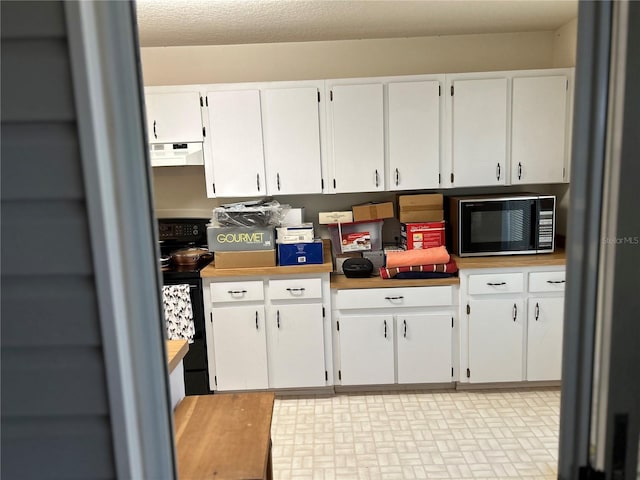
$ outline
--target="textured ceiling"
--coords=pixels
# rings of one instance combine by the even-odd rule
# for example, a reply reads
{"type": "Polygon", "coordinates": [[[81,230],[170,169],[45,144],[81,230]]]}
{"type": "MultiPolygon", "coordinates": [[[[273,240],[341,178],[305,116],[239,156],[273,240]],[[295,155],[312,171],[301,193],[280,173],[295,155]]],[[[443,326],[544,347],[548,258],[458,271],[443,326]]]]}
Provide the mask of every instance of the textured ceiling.
{"type": "Polygon", "coordinates": [[[137,0],[138,21],[141,46],[221,45],[257,43],[292,42],[405,37],[440,35],[555,30],[577,16],[577,0],[387,0],[383,1],[373,0],[137,0]]]}

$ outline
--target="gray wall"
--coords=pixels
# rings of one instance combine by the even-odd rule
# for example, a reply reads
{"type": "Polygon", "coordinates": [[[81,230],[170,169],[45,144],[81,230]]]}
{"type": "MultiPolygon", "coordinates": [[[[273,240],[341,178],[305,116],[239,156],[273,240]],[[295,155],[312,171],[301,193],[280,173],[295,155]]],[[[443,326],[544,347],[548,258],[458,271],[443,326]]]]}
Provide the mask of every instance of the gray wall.
{"type": "Polygon", "coordinates": [[[2,63],[1,168],[2,261],[1,348],[2,453],[1,478],[115,478],[112,438],[93,264],[74,103],[63,2],[1,2],[2,63]]]}

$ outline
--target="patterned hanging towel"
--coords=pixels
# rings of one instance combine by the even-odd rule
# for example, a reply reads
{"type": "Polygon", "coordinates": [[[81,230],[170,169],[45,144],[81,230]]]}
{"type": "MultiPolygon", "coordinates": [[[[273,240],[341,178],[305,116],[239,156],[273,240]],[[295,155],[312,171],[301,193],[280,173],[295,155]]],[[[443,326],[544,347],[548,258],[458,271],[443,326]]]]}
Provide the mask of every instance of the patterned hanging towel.
{"type": "Polygon", "coordinates": [[[185,284],[173,285],[163,286],[163,299],[164,313],[167,331],[167,336],[169,340],[187,339],[189,343],[193,343],[194,333],[195,333],[192,308],[189,285],[185,284]]]}

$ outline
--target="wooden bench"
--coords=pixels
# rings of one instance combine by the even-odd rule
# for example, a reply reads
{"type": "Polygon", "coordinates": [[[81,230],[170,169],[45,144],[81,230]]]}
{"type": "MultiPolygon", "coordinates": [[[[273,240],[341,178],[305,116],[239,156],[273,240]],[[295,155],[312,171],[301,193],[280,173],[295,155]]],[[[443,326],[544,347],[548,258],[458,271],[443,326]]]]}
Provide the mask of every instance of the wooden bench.
{"type": "Polygon", "coordinates": [[[258,393],[222,394],[195,396],[187,396],[179,403],[174,412],[174,421],[178,476],[180,480],[222,479],[227,480],[245,480],[272,479],[271,444],[270,431],[274,400],[274,394],[270,392],[258,393]]]}

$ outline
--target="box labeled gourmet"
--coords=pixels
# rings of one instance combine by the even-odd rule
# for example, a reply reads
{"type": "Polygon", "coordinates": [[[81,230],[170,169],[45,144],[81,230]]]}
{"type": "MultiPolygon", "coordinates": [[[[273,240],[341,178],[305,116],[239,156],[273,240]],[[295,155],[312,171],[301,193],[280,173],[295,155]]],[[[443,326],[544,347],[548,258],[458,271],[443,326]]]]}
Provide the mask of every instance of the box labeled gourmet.
{"type": "Polygon", "coordinates": [[[310,243],[282,243],[278,244],[278,265],[283,266],[315,264],[320,264],[324,263],[323,250],[323,243],[321,239],[318,239],[310,243]]]}
{"type": "Polygon", "coordinates": [[[409,223],[432,222],[441,221],[444,219],[443,204],[443,194],[418,194],[416,195],[398,195],[398,203],[399,219],[401,223],[409,223]]]}
{"type": "Polygon", "coordinates": [[[214,253],[214,262],[215,268],[221,269],[230,268],[272,267],[276,266],[276,253],[274,248],[270,250],[236,251],[219,251],[214,253]]]}
{"type": "Polygon", "coordinates": [[[208,246],[209,250],[214,252],[227,251],[273,250],[275,246],[274,233],[274,228],[236,227],[208,227],[207,232],[208,246]]]}
{"type": "Polygon", "coordinates": [[[394,217],[394,206],[392,202],[385,202],[381,203],[370,203],[359,205],[352,206],[353,218],[354,221],[364,221],[382,219],[394,217]]]}
{"type": "Polygon", "coordinates": [[[437,222],[415,223],[401,223],[401,237],[400,239],[402,248],[406,250],[421,249],[431,248],[441,246],[445,244],[445,221],[437,222]]]}

